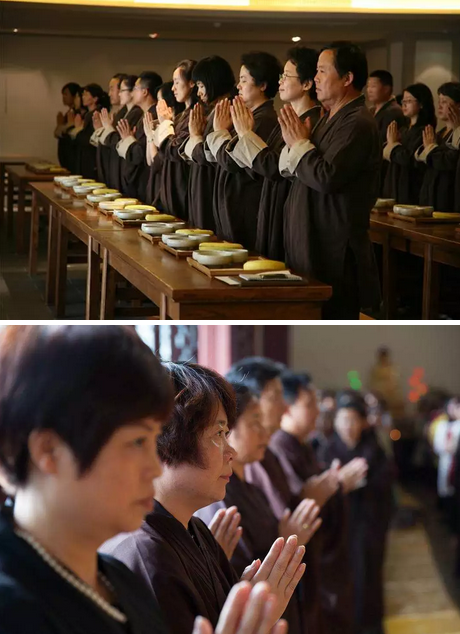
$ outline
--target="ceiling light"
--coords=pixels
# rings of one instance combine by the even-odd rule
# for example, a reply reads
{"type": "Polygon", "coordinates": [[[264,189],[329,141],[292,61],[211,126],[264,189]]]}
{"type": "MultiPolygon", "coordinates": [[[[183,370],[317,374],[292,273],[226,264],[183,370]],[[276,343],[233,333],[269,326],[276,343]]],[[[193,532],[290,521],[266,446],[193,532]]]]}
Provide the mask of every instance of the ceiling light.
{"type": "Polygon", "coordinates": [[[14,33],[18,33],[19,29],[16,28],[14,29],[13,30],[14,33]]]}
{"type": "Polygon", "coordinates": [[[295,36],[291,38],[293,42],[297,42],[301,41],[301,37],[299,36],[295,36]]]}
{"type": "Polygon", "coordinates": [[[152,33],[150,35],[149,33],[149,37],[152,39],[154,39],[158,38],[158,33],[152,33]]]}

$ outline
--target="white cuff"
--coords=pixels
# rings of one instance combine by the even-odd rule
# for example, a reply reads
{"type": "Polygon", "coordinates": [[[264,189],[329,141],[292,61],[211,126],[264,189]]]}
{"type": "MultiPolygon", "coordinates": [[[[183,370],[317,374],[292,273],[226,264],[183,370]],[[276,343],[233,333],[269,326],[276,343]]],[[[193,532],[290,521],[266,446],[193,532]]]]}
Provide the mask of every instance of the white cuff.
{"type": "Polygon", "coordinates": [[[236,146],[238,141],[238,136],[234,136],[227,144],[225,150],[226,154],[230,156],[233,161],[239,168],[246,169],[251,167],[251,165],[247,163],[247,161],[237,153],[235,154],[234,150],[236,146]]]}
{"type": "Polygon", "coordinates": [[[100,137],[103,130],[103,128],[98,128],[100,129],[95,130],[92,135],[90,139],[90,144],[96,147],[99,145],[100,141],[100,137]]]}
{"type": "Polygon", "coordinates": [[[451,141],[449,145],[453,146],[456,149],[460,149],[460,126],[453,130],[453,133],[451,141]]]}
{"type": "Polygon", "coordinates": [[[190,136],[183,146],[183,153],[188,160],[193,161],[192,155],[194,150],[196,146],[203,142],[203,137],[199,136],[190,136]]]}
{"type": "Polygon", "coordinates": [[[137,142],[136,138],[131,135],[126,138],[118,143],[116,148],[118,154],[121,158],[126,159],[126,155],[128,151],[129,148],[132,144],[137,142]]]}
{"type": "Polygon", "coordinates": [[[209,149],[214,158],[217,157],[217,153],[224,143],[231,140],[231,133],[227,130],[220,130],[209,133],[206,138],[206,142],[209,149]]]}
{"type": "Polygon", "coordinates": [[[104,145],[107,139],[112,133],[116,132],[115,128],[111,125],[110,125],[106,127],[103,127],[102,132],[100,138],[100,143],[104,145]]]}
{"type": "Polygon", "coordinates": [[[293,175],[299,163],[306,153],[316,149],[315,145],[308,139],[296,142],[290,149],[288,156],[288,169],[293,175]]]}
{"type": "Polygon", "coordinates": [[[289,154],[289,148],[286,144],[282,150],[280,155],[279,162],[279,171],[282,176],[288,179],[291,175],[288,164],[289,154]]]}
{"type": "Polygon", "coordinates": [[[391,154],[394,148],[401,145],[401,143],[399,142],[395,142],[391,143],[387,143],[384,147],[383,150],[383,159],[389,161],[391,160],[391,154]]]}
{"type": "Polygon", "coordinates": [[[427,162],[427,158],[431,151],[437,147],[438,147],[438,143],[433,143],[426,146],[421,146],[417,150],[415,154],[415,159],[420,162],[426,163],[427,162]]]}
{"type": "Polygon", "coordinates": [[[238,164],[243,163],[245,167],[252,168],[253,162],[260,152],[268,146],[259,136],[252,131],[249,131],[242,136],[234,146],[228,152],[238,164]]]}
{"type": "Polygon", "coordinates": [[[153,141],[156,147],[160,148],[164,141],[169,137],[175,135],[174,125],[171,120],[166,120],[161,123],[158,126],[155,130],[153,136],[153,141]]]}

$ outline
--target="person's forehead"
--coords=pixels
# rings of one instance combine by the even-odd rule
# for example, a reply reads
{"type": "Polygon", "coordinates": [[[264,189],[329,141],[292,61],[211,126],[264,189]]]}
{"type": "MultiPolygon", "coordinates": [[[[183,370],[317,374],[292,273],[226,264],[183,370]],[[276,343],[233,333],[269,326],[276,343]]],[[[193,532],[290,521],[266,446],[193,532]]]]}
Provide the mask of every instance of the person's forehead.
{"type": "Polygon", "coordinates": [[[333,50],[328,49],[322,52],[321,53],[318,60],[318,66],[332,65],[334,63],[334,59],[335,55],[333,50]]]}

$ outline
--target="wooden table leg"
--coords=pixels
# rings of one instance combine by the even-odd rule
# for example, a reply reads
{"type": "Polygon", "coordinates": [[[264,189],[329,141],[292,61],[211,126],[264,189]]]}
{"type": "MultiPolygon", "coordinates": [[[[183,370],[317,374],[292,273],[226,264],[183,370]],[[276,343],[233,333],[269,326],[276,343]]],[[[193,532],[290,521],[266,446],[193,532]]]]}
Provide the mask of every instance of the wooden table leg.
{"type": "Polygon", "coordinates": [[[439,312],[439,264],[433,261],[433,244],[426,244],[424,247],[424,263],[423,286],[422,315],[422,319],[424,320],[437,319],[439,312]]]}
{"type": "Polygon", "coordinates": [[[57,244],[57,237],[58,213],[50,204],[49,211],[48,244],[47,260],[46,283],[45,300],[48,305],[55,305],[56,279],[57,244]]]}
{"type": "Polygon", "coordinates": [[[13,226],[14,199],[14,184],[11,176],[9,173],[8,177],[7,200],[7,212],[8,234],[12,236],[13,226]]]}
{"type": "Polygon", "coordinates": [[[167,296],[164,294],[161,295],[160,306],[160,320],[166,320],[168,319],[167,308],[167,296]]]}
{"type": "Polygon", "coordinates": [[[395,282],[396,278],[396,255],[395,251],[391,249],[390,242],[390,236],[386,234],[383,244],[382,282],[383,294],[383,302],[384,320],[394,319],[396,315],[396,286],[395,282]]]}
{"type": "Polygon", "coordinates": [[[24,253],[25,249],[25,185],[21,180],[19,184],[18,199],[18,206],[16,224],[16,251],[19,253],[24,253]]]}
{"type": "Polygon", "coordinates": [[[56,283],[55,306],[56,314],[56,318],[61,318],[65,316],[66,291],[67,273],[68,238],[69,232],[60,219],[59,218],[57,232],[56,283]]]}
{"type": "Polygon", "coordinates": [[[32,208],[31,219],[30,234],[29,257],[29,275],[31,276],[36,275],[37,271],[38,248],[39,244],[39,232],[40,212],[40,208],[37,195],[33,191],[32,198],[32,208]]]}
{"type": "Polygon", "coordinates": [[[89,236],[88,245],[88,267],[86,293],[86,311],[85,318],[88,320],[95,320],[100,318],[101,284],[101,274],[100,267],[101,261],[99,255],[99,247],[93,237],[89,236]]]}
{"type": "Polygon", "coordinates": [[[101,292],[100,315],[100,320],[112,319],[114,318],[115,306],[116,280],[116,272],[109,264],[109,251],[104,248],[102,254],[102,275],[101,292]]]}
{"type": "Polygon", "coordinates": [[[0,226],[4,226],[5,216],[5,183],[6,173],[5,168],[3,163],[0,166],[0,226]]]}

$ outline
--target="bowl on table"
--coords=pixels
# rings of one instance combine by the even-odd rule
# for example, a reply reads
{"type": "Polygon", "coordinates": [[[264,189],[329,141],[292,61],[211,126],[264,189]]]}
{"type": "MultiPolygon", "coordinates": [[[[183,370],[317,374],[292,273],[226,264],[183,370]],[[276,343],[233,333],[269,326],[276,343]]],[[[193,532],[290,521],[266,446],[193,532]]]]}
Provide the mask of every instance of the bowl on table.
{"type": "Polygon", "coordinates": [[[232,255],[229,251],[212,250],[208,251],[204,250],[196,250],[192,256],[195,261],[206,266],[231,266],[232,262],[232,255]]]}
{"type": "Polygon", "coordinates": [[[154,223],[146,222],[141,225],[141,231],[147,234],[151,235],[160,236],[174,233],[174,228],[170,227],[165,223],[154,223]]]}
{"type": "Polygon", "coordinates": [[[117,217],[122,220],[139,220],[144,219],[145,213],[141,211],[126,211],[126,209],[122,209],[124,210],[117,210],[113,212],[113,215],[117,217]]]}

